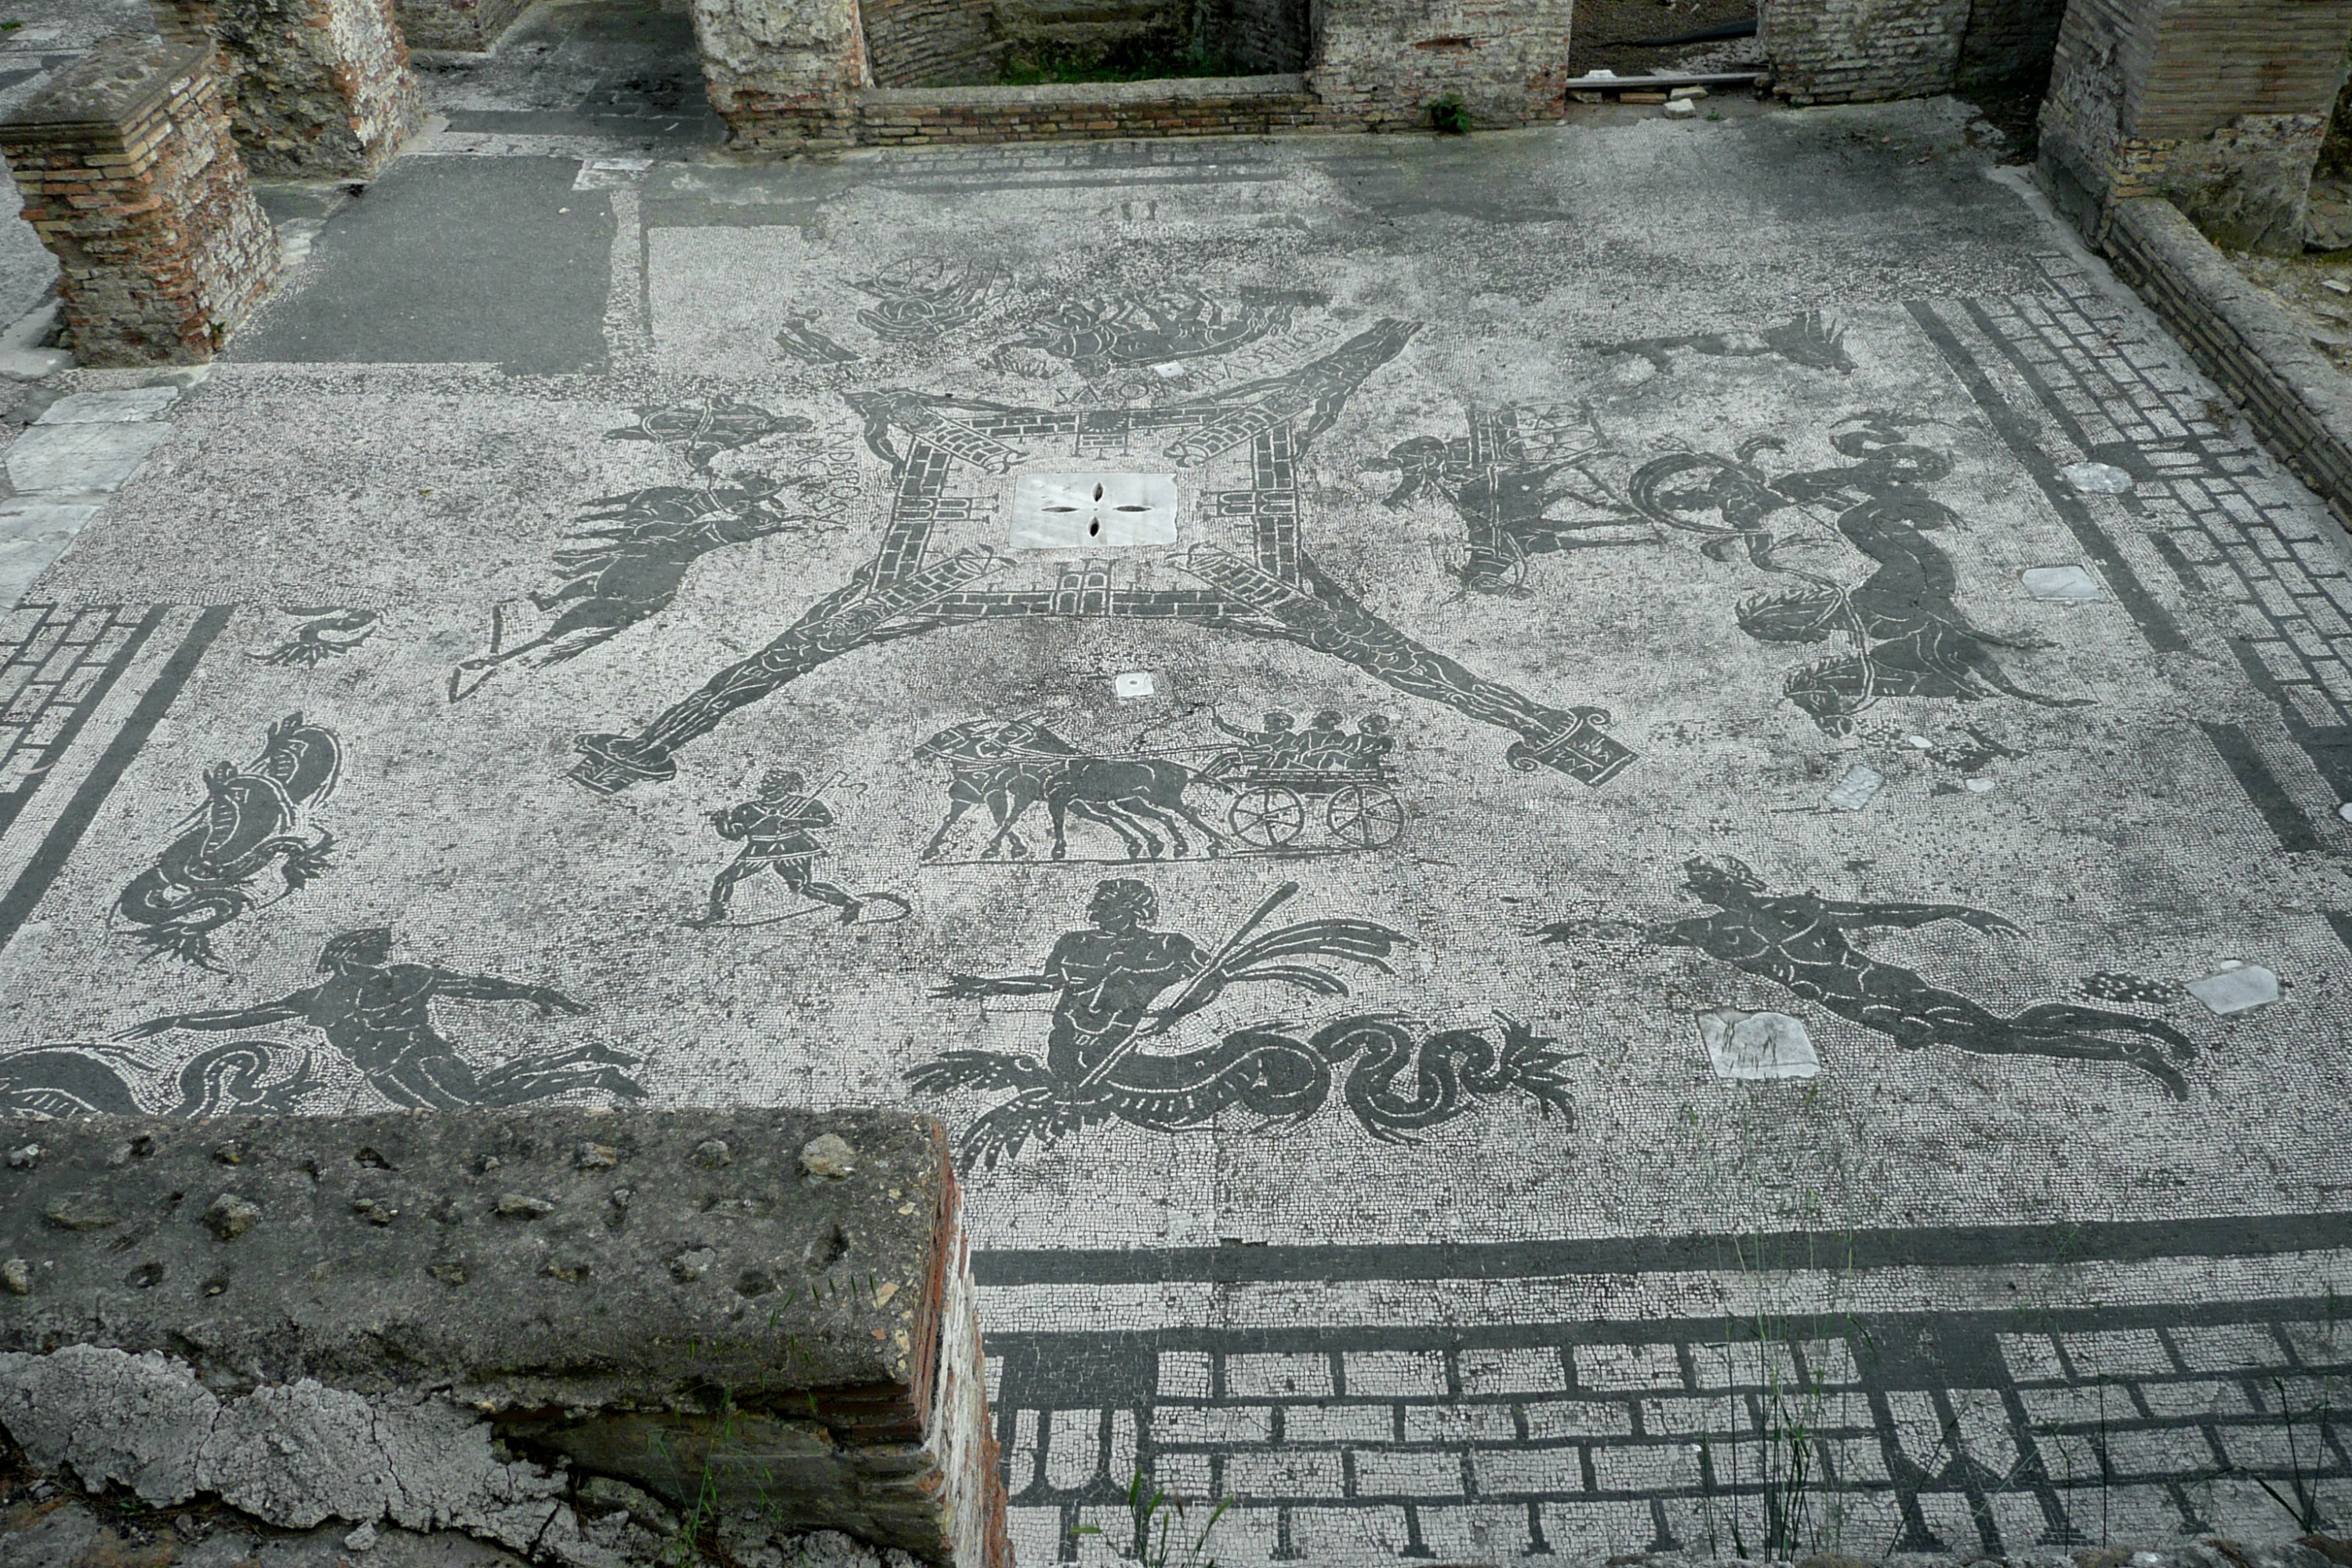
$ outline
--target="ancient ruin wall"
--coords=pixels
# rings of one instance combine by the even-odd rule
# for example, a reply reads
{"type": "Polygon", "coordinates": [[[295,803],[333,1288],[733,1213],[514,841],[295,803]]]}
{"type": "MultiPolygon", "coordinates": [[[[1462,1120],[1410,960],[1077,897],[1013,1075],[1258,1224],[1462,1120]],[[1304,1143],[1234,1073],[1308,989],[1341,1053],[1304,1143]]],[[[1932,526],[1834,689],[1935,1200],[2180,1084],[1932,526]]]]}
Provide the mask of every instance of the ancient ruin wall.
{"type": "Polygon", "coordinates": [[[393,155],[422,113],[420,95],[390,0],[162,0],[158,20],[176,37],[207,37],[218,46],[236,144],[255,172],[299,177],[371,177],[393,155]]]}
{"type": "Polygon", "coordinates": [[[527,5],[530,0],[396,0],[395,16],[401,31],[411,49],[468,52],[488,51],[527,5]]]}
{"type": "Polygon", "coordinates": [[[1559,118],[1564,103],[1572,8],[1568,0],[1317,0],[1314,10],[1315,56],[1307,74],[1325,124],[1338,128],[1399,129],[1428,125],[1429,104],[1445,95],[1457,95],[1478,127],[1517,125],[1559,118]]]}
{"type": "Polygon", "coordinates": [[[873,85],[858,0],[692,0],[693,16],[709,97],[739,147],[789,152],[812,143],[846,143],[856,140],[855,93],[873,85]]]}
{"type": "Polygon", "coordinates": [[[2038,91],[2046,81],[2066,5],[2063,0],[1973,0],[1955,69],[1954,87],[1959,91],[2015,89],[2038,91]]]}
{"type": "Polygon", "coordinates": [[[59,261],[60,301],[81,363],[100,366],[204,363],[244,318],[275,276],[280,257],[275,231],[252,194],[230,132],[210,44],[183,39],[140,39],[127,36],[105,41],[13,112],[0,130],[0,142],[24,201],[24,216],[59,261]]]}
{"type": "Polygon", "coordinates": [[[1194,26],[1198,45],[1210,58],[1228,60],[1238,68],[1265,73],[1299,72],[1310,58],[1312,41],[1309,9],[1304,0],[1196,0],[1194,26]]]}
{"type": "Polygon", "coordinates": [[[1759,6],[1759,35],[1782,91],[1794,103],[1869,100],[1934,95],[1952,89],[1970,18],[1970,0],[1764,0],[1759,6]]]}
{"type": "Polygon", "coordinates": [[[866,0],[862,8],[866,43],[874,82],[887,88],[929,88],[982,84],[994,78],[1000,49],[992,32],[993,0],[866,0]]]}
{"type": "Polygon", "coordinates": [[[2074,0],[2065,16],[2042,121],[2042,161],[2054,197],[2085,231],[2099,236],[2113,204],[2148,195],[2167,195],[2208,235],[2225,247],[2290,253],[2300,249],[2309,182],[2341,80],[2346,38],[2352,31],[2352,0],[2193,0],[2185,4],[2137,4],[2130,0],[2074,0]]]}

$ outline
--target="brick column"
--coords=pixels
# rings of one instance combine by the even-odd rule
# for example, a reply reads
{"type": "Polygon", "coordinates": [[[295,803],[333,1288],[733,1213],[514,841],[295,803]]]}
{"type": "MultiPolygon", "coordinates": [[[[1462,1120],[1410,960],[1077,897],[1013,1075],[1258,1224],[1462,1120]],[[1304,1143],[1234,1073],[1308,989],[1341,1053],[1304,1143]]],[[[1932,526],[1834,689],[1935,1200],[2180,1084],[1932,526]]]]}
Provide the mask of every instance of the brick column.
{"type": "Polygon", "coordinates": [[[788,153],[814,142],[848,142],[856,134],[855,92],[872,86],[859,0],[690,0],[708,93],[715,109],[729,124],[731,143],[740,147],[788,153]]]}
{"type": "Polygon", "coordinates": [[[169,37],[208,39],[218,46],[226,76],[235,137],[252,170],[262,174],[320,178],[373,177],[415,126],[422,112],[420,93],[390,0],[152,0],[159,26],[169,37]]]}
{"type": "Polygon", "coordinates": [[[2300,250],[2309,183],[2344,71],[2347,36],[2352,36],[2352,0],[2069,0],[2041,122],[2040,172],[2060,206],[2096,240],[2115,203],[2150,195],[2168,197],[2210,237],[2224,247],[2290,254],[2300,250]]]}
{"type": "Polygon", "coordinates": [[[247,313],[275,275],[280,256],[274,229],[251,193],[219,93],[211,49],[196,42],[123,37],[108,38],[0,123],[0,145],[24,201],[24,215],[61,264],[60,298],[79,361],[89,366],[124,366],[205,362],[247,313]]]}

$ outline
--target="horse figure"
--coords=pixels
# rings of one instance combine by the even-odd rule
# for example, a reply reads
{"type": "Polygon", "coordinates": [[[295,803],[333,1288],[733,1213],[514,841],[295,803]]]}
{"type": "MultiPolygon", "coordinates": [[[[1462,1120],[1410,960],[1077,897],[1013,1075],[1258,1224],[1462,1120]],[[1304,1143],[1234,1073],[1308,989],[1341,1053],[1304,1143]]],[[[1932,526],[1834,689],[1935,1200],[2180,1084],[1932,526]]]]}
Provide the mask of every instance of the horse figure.
{"type": "Polygon", "coordinates": [[[1066,858],[1066,820],[1073,816],[1108,826],[1120,837],[1129,858],[1160,858],[1165,850],[1180,859],[1191,852],[1183,828],[1188,826],[1201,836],[1212,858],[1222,852],[1223,837],[1185,804],[1182,794],[1198,777],[1191,768],[1165,759],[1106,757],[1088,754],[1034,721],[978,720],[952,726],[923,742],[912,753],[917,762],[946,763],[950,772],[950,813],[923,851],[924,860],[938,858],[954,824],[976,806],[986,805],[997,828],[979,858],[992,858],[1002,848],[1011,858],[1027,858],[1029,851],[1014,826],[1029,807],[1043,801],[1053,822],[1053,859],[1066,858]]]}
{"type": "Polygon", "coordinates": [[[537,609],[556,616],[536,637],[504,647],[506,606],[494,610],[491,646],[487,654],[461,662],[450,675],[447,696],[453,703],[476,691],[497,669],[520,661],[538,668],[571,660],[670,606],[694,563],[714,551],[775,534],[811,520],[783,514],[771,504],[782,487],[755,479],[739,487],[655,487],[595,500],[582,521],[597,524],[567,536],[572,542],[553,552],[553,565],[564,579],[555,590],[528,595],[537,609]]]}
{"type": "Polygon", "coordinates": [[[1517,409],[1471,410],[1468,437],[1450,439],[1426,436],[1407,438],[1370,468],[1397,469],[1400,482],[1383,500],[1387,508],[1399,510],[1426,491],[1435,490],[1454,508],[1465,528],[1463,547],[1449,567],[1470,591],[1486,594],[1519,594],[1528,557],[1576,549],[1654,542],[1655,536],[1632,507],[1614,497],[1590,467],[1603,448],[1588,416],[1570,424],[1532,415],[1524,429],[1517,409]]]}
{"type": "Polygon", "coordinates": [[[335,734],[297,711],[270,726],[261,755],[243,769],[224,760],[203,774],[207,795],[151,868],[133,878],[117,899],[114,913],[138,929],[135,934],[153,954],[171,953],[201,967],[216,969],[209,934],[265,902],[251,888],[262,872],[277,864],[287,893],[298,890],[329,868],[332,833],[308,826],[309,811],[331,796],[340,778],[343,754],[335,734]]]}

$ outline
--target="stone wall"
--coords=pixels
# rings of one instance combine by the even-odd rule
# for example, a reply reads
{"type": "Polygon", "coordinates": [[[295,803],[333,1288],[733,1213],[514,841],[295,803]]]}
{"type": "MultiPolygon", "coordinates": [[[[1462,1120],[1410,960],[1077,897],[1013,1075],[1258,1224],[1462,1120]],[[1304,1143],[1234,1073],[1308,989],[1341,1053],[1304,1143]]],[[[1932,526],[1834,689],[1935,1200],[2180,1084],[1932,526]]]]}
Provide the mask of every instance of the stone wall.
{"type": "Polygon", "coordinates": [[[207,37],[218,46],[236,140],[249,165],[257,173],[299,177],[373,177],[414,128],[421,112],[420,95],[390,0],[156,0],[158,23],[175,37],[207,37]]]}
{"type": "Polygon", "coordinates": [[[253,195],[230,132],[211,46],[199,40],[121,37],[105,40],[0,123],[0,143],[24,202],[24,216],[59,261],[59,299],[79,360],[89,365],[190,363],[207,361],[269,285],[280,262],[276,233],[253,195]]]}
{"type": "Polygon", "coordinates": [[[2113,204],[2148,195],[2168,196],[2211,237],[2231,247],[2288,253],[2300,249],[2309,182],[2342,79],[2347,36],[2352,36],[2352,0],[2071,0],[2061,33],[2041,125],[2042,174],[2062,208],[2095,239],[2113,204]]]}
{"type": "Polygon", "coordinates": [[[395,0],[395,20],[410,49],[478,53],[489,49],[528,5],[530,0],[395,0]]]}
{"type": "Polygon", "coordinates": [[[1970,0],[1763,0],[1759,8],[1759,36],[1780,89],[1794,103],[1869,100],[1934,95],[1952,90],[1971,13],[1970,0]]]}
{"type": "Polygon", "coordinates": [[[2240,273],[2171,203],[2159,198],[2135,198],[2115,205],[2106,242],[2118,273],[2140,291],[2210,376],[2242,407],[2262,438],[2352,528],[2352,384],[2319,353],[2294,318],[2240,273]]]}

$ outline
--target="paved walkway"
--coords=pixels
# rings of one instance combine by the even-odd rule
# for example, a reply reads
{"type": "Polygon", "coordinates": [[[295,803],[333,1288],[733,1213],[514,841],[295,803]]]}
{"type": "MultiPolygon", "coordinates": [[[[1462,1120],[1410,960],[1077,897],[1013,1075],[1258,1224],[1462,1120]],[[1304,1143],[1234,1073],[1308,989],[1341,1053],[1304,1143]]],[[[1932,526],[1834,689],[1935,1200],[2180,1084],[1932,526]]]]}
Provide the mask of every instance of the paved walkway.
{"type": "Polygon", "coordinates": [[[1218,1559],[1488,1561],[1681,1543],[1958,1549],[2294,1532],[2277,1494],[2351,1514],[2336,1294],[2352,1285],[2347,1082],[2352,588],[2341,537],[2146,318],[1974,146],[1954,104],[1590,124],[1506,136],[1025,148],[738,169],[655,76],[631,98],[577,7],[533,21],[574,86],[535,104],[477,74],[436,79],[446,121],[358,200],[313,205],[308,258],[209,377],[61,376],[5,458],[18,506],[85,507],[79,535],[9,619],[0,826],[0,1083],[21,1107],[337,1110],[584,1098],[921,1105],[952,1130],[968,1179],[1024,1563],[1113,1551],[1130,1476],[1232,1498],[1218,1559]]]}

